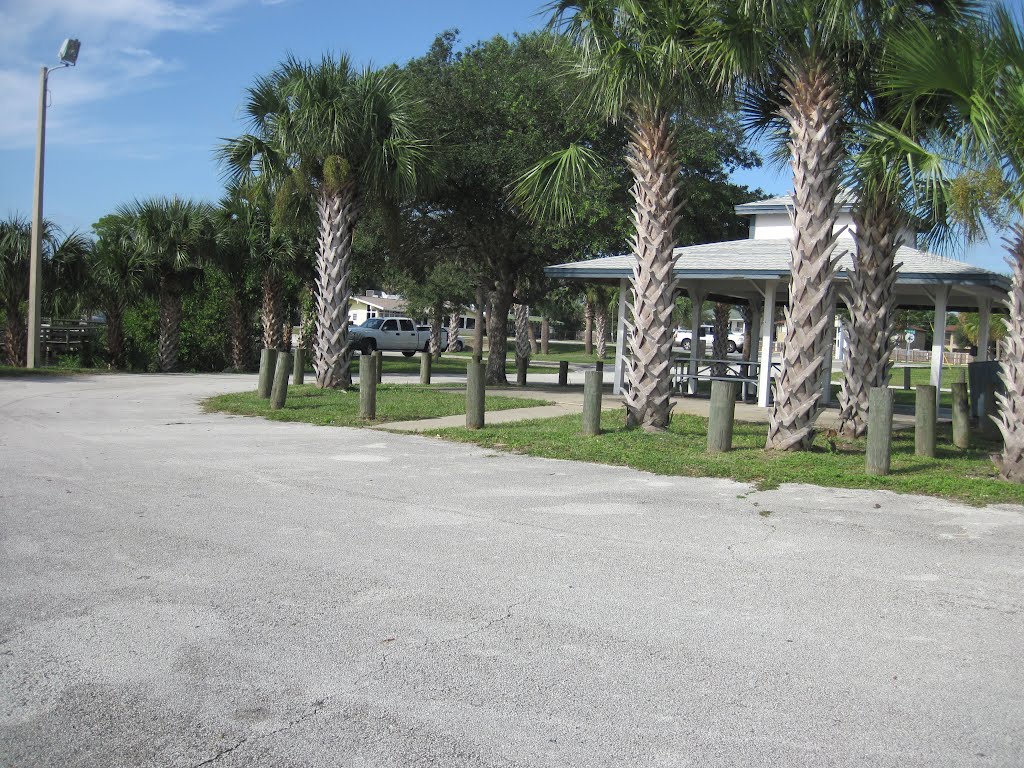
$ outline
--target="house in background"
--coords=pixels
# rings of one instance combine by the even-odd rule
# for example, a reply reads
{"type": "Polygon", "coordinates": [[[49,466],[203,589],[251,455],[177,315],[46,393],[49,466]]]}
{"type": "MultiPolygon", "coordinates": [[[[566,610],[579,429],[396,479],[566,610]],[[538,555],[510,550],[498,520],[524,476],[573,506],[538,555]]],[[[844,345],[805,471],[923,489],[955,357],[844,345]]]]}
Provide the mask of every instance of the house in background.
{"type": "Polygon", "coordinates": [[[365,295],[356,295],[351,298],[349,306],[349,323],[359,325],[369,318],[378,317],[398,317],[405,316],[407,305],[406,299],[398,295],[375,291],[367,291],[365,295]]]}

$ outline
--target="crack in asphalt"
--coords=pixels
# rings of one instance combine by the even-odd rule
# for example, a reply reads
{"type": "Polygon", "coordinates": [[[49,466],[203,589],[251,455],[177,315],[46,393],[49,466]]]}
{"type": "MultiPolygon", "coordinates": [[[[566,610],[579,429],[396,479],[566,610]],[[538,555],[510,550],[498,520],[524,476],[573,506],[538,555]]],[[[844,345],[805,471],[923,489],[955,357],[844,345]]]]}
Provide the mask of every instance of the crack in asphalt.
{"type": "Polygon", "coordinates": [[[327,701],[334,696],[329,696],[313,702],[309,711],[290,721],[285,725],[268,732],[251,737],[242,737],[232,746],[219,750],[216,755],[192,766],[192,768],[198,768],[215,763],[251,741],[259,741],[282,733],[318,715],[326,707],[327,701]]]}

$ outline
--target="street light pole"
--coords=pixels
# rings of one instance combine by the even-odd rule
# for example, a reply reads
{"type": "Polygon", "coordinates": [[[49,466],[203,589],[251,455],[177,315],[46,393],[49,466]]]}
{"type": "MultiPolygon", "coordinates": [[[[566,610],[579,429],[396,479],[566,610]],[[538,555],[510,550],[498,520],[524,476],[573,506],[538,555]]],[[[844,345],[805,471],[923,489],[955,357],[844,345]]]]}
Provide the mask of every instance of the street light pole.
{"type": "MultiPolygon", "coordinates": [[[[44,65],[40,73],[40,92],[38,112],[38,126],[34,184],[34,192],[30,262],[26,367],[30,369],[40,367],[42,268],[43,193],[44,175],[46,105],[48,75],[52,70],[44,65]]],[[[77,39],[68,39],[62,44],[59,54],[61,65],[52,69],[58,69],[75,66],[81,45],[77,39]]]]}
{"type": "Polygon", "coordinates": [[[27,368],[32,369],[40,366],[41,304],[43,200],[46,104],[47,85],[49,69],[43,66],[40,75],[40,92],[38,114],[38,126],[34,183],[34,198],[32,218],[32,232],[30,262],[28,316],[28,335],[26,361],[27,368]]]}

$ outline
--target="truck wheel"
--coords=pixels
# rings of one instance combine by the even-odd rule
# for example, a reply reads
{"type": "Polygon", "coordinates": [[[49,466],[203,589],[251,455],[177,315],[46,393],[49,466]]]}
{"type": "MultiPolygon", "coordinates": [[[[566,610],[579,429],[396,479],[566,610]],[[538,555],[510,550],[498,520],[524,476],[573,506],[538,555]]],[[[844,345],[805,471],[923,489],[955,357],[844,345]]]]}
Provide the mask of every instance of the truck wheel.
{"type": "Polygon", "coordinates": [[[681,345],[683,350],[685,351],[689,351],[691,347],[691,340],[689,339],[684,339],[681,345]]]}
{"type": "Polygon", "coordinates": [[[407,357],[411,357],[415,355],[416,354],[416,350],[403,350],[402,352],[403,356],[407,357]]]}
{"type": "Polygon", "coordinates": [[[727,353],[737,353],[737,346],[735,342],[730,339],[727,343],[727,353]]]}
{"type": "Polygon", "coordinates": [[[372,354],[375,350],[376,346],[375,341],[371,338],[367,338],[362,342],[360,346],[360,350],[362,354],[367,355],[372,354]]]}
{"type": "Polygon", "coordinates": [[[454,352],[462,352],[464,348],[464,343],[460,340],[456,340],[454,347],[454,352]]]}

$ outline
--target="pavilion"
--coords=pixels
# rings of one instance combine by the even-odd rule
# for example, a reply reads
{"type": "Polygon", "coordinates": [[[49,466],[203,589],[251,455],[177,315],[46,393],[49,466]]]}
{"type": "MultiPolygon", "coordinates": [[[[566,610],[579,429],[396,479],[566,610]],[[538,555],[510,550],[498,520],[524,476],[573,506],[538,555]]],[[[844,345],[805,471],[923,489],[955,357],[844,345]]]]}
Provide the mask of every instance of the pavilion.
{"type": "MultiPolygon", "coordinates": [[[[760,339],[751,351],[750,384],[756,384],[758,405],[766,408],[770,402],[770,381],[777,364],[773,359],[775,307],[787,304],[790,278],[791,197],[782,197],[736,206],[737,213],[751,218],[749,239],[745,239],[676,248],[673,275],[679,289],[688,295],[694,307],[690,324],[697,339],[702,303],[708,301],[750,305],[754,318],[753,329],[760,329],[760,339]]],[[[935,310],[935,329],[945,329],[949,311],[979,312],[978,360],[987,360],[989,332],[993,305],[1005,299],[1010,286],[1009,277],[952,259],[906,246],[899,248],[896,263],[901,265],[895,287],[897,308],[935,310]]],[[[634,257],[628,254],[552,266],[544,270],[549,277],[590,282],[616,283],[620,286],[613,391],[620,394],[624,381],[623,361],[627,307],[634,257]]],[[[835,253],[842,255],[836,270],[836,280],[841,289],[853,269],[852,202],[847,200],[842,204],[838,227],[842,228],[835,253]]],[[[941,381],[944,333],[936,332],[931,357],[931,383],[938,387],[941,381]]],[[[692,344],[688,356],[685,387],[694,394],[701,367],[698,344],[692,344]]],[[[832,359],[830,354],[824,396],[829,401],[832,359]]],[[[906,232],[904,242],[916,242],[912,232],[906,232]]]]}

